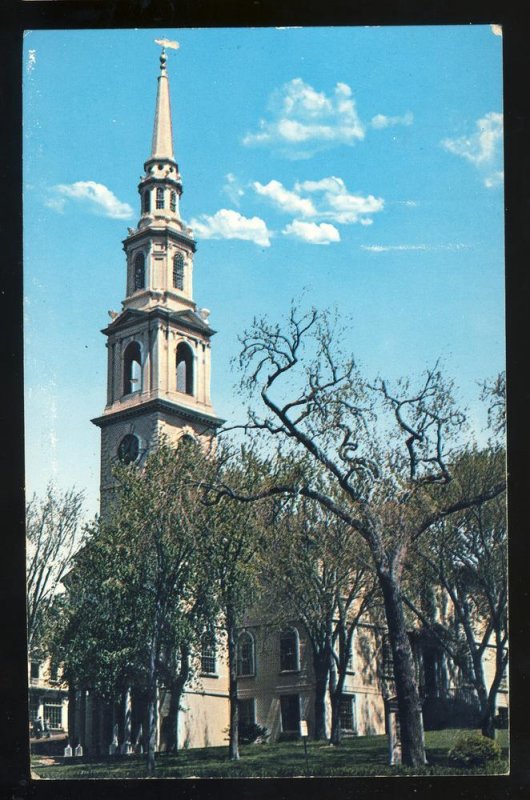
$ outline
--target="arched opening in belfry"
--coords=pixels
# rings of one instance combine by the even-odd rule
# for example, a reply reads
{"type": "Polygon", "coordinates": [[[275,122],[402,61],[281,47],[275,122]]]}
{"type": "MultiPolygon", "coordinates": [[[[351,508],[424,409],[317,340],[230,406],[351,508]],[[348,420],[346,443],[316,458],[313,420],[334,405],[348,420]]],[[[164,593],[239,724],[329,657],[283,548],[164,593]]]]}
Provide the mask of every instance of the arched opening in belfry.
{"type": "Polygon", "coordinates": [[[145,288],[145,257],[143,253],[137,253],[134,260],[134,292],[145,288]]]}
{"type": "Polygon", "coordinates": [[[176,385],[177,391],[191,395],[193,395],[193,354],[191,349],[188,344],[182,342],[177,346],[176,357],[176,385]]]}
{"type": "Polygon", "coordinates": [[[141,349],[139,343],[133,341],[127,347],[124,353],[123,372],[123,394],[126,395],[141,390],[141,349]]]}

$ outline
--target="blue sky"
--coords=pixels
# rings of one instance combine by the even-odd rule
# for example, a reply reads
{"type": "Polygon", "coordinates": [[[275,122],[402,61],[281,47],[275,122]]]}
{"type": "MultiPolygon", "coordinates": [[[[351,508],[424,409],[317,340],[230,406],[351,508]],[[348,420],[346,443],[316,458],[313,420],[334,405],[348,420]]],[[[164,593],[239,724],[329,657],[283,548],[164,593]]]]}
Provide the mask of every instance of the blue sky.
{"type": "Polygon", "coordinates": [[[417,374],[441,357],[478,425],[477,383],[505,367],[502,124],[502,38],[498,27],[486,25],[350,28],[27,31],[24,41],[24,245],[26,452],[27,490],[41,492],[50,479],[62,487],[86,488],[88,513],[97,511],[99,472],[99,431],[89,421],[103,411],[106,388],[106,348],[100,331],[109,322],[108,310],[120,309],[125,290],[125,262],[121,242],[139,217],[137,184],[150,149],[159,54],[154,38],[177,40],[181,46],[168,57],[176,157],[185,183],[180,211],[198,239],[194,278],[195,301],[210,309],[214,329],[212,395],[217,414],[234,422],[243,418],[229,361],[238,353],[238,338],[255,315],[281,316],[303,291],[303,306],[335,307],[351,320],[350,340],[341,344],[356,356],[369,376],[417,374]]]}

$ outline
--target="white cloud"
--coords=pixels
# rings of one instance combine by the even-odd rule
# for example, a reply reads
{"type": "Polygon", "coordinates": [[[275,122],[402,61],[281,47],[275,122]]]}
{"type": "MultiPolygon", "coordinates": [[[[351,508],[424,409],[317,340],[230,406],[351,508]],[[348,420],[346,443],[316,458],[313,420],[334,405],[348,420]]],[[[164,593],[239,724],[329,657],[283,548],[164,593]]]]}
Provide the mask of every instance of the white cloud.
{"type": "Polygon", "coordinates": [[[267,197],[278,207],[283,211],[293,214],[301,214],[304,216],[315,216],[316,210],[311,200],[307,198],[302,198],[296,192],[288,191],[278,180],[271,180],[268,184],[264,185],[256,181],[252,185],[254,189],[259,195],[267,197]]]}
{"type": "Polygon", "coordinates": [[[45,206],[59,213],[64,213],[64,210],[66,201],[64,197],[50,197],[45,200],[44,203],[45,206]]]}
{"type": "Polygon", "coordinates": [[[382,245],[361,245],[360,249],[370,252],[377,253],[399,251],[427,251],[448,250],[453,251],[457,250],[468,249],[469,245],[461,243],[449,243],[438,245],[416,244],[382,245]]]}
{"type": "Polygon", "coordinates": [[[491,24],[490,28],[491,28],[492,33],[497,36],[502,36],[502,26],[498,24],[491,24]]]}
{"type": "Polygon", "coordinates": [[[340,178],[332,176],[315,181],[308,180],[303,182],[297,182],[294,188],[298,191],[302,190],[308,192],[319,192],[324,191],[334,193],[345,191],[345,182],[340,178]]]}
{"type": "Polygon", "coordinates": [[[258,217],[248,218],[233,210],[221,209],[212,216],[204,215],[190,221],[190,226],[198,237],[206,239],[238,239],[250,241],[265,247],[270,246],[270,234],[264,221],[258,217]]]}
{"type": "Polygon", "coordinates": [[[371,195],[365,196],[353,194],[348,191],[344,182],[341,178],[331,176],[318,180],[311,180],[295,183],[293,190],[286,189],[281,182],[274,180],[265,185],[258,182],[253,182],[253,187],[257,193],[270,199],[278,209],[287,213],[313,218],[322,221],[328,220],[334,222],[344,224],[360,223],[368,226],[372,221],[370,215],[382,210],[384,206],[384,200],[371,195]],[[308,197],[303,195],[313,195],[308,197]]]}
{"type": "Polygon", "coordinates": [[[327,95],[323,92],[319,92],[299,78],[295,78],[286,84],[272,96],[270,104],[270,119],[261,120],[257,131],[246,134],[242,140],[245,145],[278,145],[288,148],[283,154],[299,158],[307,157],[318,150],[327,147],[340,144],[351,145],[365,137],[364,128],[359,118],[350,87],[346,84],[338,82],[332,95],[327,95]],[[293,146],[305,145],[301,150],[294,150],[293,146]]]}
{"type": "Polygon", "coordinates": [[[239,206],[240,200],[244,195],[246,193],[235,175],[228,173],[225,177],[226,182],[222,189],[222,190],[235,205],[239,206]]]}
{"type": "Polygon", "coordinates": [[[318,213],[320,217],[331,219],[336,223],[349,224],[360,222],[365,225],[371,223],[364,215],[376,213],[382,210],[384,206],[384,200],[371,195],[365,196],[349,193],[343,179],[333,176],[316,181],[307,181],[295,184],[295,190],[299,192],[304,191],[310,193],[322,192],[322,197],[319,207],[318,213]]]}
{"type": "Polygon", "coordinates": [[[378,114],[373,117],[372,118],[370,123],[373,128],[378,129],[383,129],[390,126],[399,125],[411,126],[413,122],[413,113],[409,111],[400,116],[387,116],[382,114],[378,114]]]}
{"type": "Polygon", "coordinates": [[[323,223],[305,222],[297,220],[293,220],[293,222],[288,224],[282,232],[285,236],[291,236],[299,239],[311,244],[324,245],[340,241],[340,233],[334,226],[328,223],[323,223]]]}
{"type": "Polygon", "coordinates": [[[503,114],[496,112],[490,112],[476,122],[475,126],[477,130],[472,134],[452,139],[448,138],[442,140],[441,145],[448,151],[469,161],[482,172],[484,184],[488,189],[497,186],[503,183],[503,173],[501,168],[503,131],[503,114]]]}
{"type": "Polygon", "coordinates": [[[504,181],[504,171],[499,170],[486,177],[484,180],[484,183],[487,188],[493,188],[497,186],[502,185],[504,181]]]}
{"type": "Polygon", "coordinates": [[[495,112],[490,112],[476,122],[477,131],[470,135],[453,139],[449,138],[442,140],[442,146],[447,150],[468,160],[477,166],[483,164],[492,162],[498,154],[502,140],[503,130],[503,114],[495,112]]]}
{"type": "Polygon", "coordinates": [[[105,216],[116,219],[130,219],[134,213],[132,207],[127,203],[121,202],[105,185],[92,181],[79,181],[69,185],[61,184],[53,187],[53,191],[62,197],[53,197],[45,201],[47,206],[61,212],[64,210],[66,198],[88,203],[91,208],[105,216]]]}

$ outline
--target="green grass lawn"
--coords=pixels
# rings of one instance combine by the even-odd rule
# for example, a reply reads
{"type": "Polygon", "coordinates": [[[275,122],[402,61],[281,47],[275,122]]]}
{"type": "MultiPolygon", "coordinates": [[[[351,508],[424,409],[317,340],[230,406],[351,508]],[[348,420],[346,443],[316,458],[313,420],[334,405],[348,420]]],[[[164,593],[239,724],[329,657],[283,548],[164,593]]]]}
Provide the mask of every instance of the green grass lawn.
{"type": "MultiPolygon", "coordinates": [[[[369,736],[350,739],[337,748],[318,742],[307,742],[309,774],[315,776],[364,776],[456,774],[502,774],[507,772],[508,744],[507,730],[497,732],[497,740],[503,749],[503,761],[493,764],[484,770],[458,769],[451,765],[447,753],[460,731],[456,730],[426,732],[428,765],[418,770],[388,766],[387,738],[383,736],[369,736]]],[[[226,747],[215,747],[183,750],[176,755],[160,754],[157,758],[156,778],[226,777],[286,777],[307,775],[303,743],[298,741],[273,744],[246,745],[241,747],[241,759],[237,762],[229,762],[226,747]]],[[[105,761],[87,761],[75,764],[40,756],[32,756],[32,771],[34,776],[44,779],[122,779],[146,777],[145,756],[131,756],[105,761]]]]}

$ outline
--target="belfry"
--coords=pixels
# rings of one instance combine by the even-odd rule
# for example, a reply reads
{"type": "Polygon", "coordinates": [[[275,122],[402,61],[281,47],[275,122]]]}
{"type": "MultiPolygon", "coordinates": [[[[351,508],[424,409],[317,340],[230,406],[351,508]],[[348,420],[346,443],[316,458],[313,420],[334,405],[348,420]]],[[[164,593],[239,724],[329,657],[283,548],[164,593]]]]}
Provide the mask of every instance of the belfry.
{"type": "Polygon", "coordinates": [[[210,400],[210,340],[214,333],[208,322],[209,310],[198,308],[193,299],[193,260],[197,245],[190,230],[181,219],[179,206],[183,188],[178,166],[174,156],[167,59],[164,49],[161,55],[151,152],[144,165],[144,174],[138,186],[141,214],[137,228],[130,228],[123,244],[126,256],[126,294],[120,313],[108,312],[114,318],[102,332],[107,336],[107,401],[103,414],[91,421],[101,428],[101,502],[103,508],[108,490],[112,487],[112,465],[118,459],[126,463],[140,462],[163,435],[173,444],[184,434],[198,438],[210,435],[223,422],[216,415],[210,400]]]}

